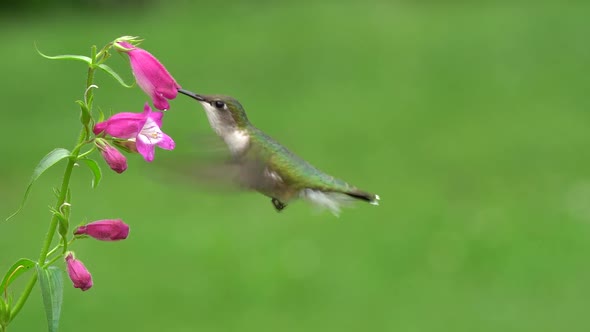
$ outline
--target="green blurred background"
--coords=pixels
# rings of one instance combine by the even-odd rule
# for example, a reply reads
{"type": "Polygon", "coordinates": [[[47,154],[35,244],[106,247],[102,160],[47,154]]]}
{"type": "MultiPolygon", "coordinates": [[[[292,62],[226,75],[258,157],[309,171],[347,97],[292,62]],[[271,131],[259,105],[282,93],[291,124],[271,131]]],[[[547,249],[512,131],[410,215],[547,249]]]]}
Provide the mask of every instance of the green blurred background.
{"type": "MultiPolygon", "coordinates": [[[[130,155],[129,168],[122,176],[107,169],[100,188],[90,189],[90,171],[77,168],[73,180],[73,223],[118,216],[131,225],[131,238],[122,242],[79,241],[74,249],[93,274],[95,286],[85,293],[66,285],[61,327],[63,331],[478,331],[590,331],[590,154],[590,112],[590,5],[579,2],[548,3],[399,1],[329,2],[224,2],[217,5],[187,1],[138,2],[125,5],[104,1],[96,12],[90,3],[60,6],[32,0],[2,7],[0,26],[0,62],[3,130],[0,141],[0,216],[6,217],[17,208],[32,170],[42,156],[55,147],[72,147],[79,129],[75,100],[81,98],[85,77],[83,63],[47,61],[36,54],[33,43],[48,54],[87,54],[92,43],[100,46],[121,35],[139,35],[146,39],[142,46],[160,58],[183,87],[197,92],[230,94],[241,100],[254,124],[321,169],[383,197],[379,208],[360,203],[337,218],[297,202],[278,215],[266,197],[251,193],[225,193],[171,178],[169,166],[191,151],[200,151],[194,136],[211,133],[201,107],[184,96],[174,100],[163,129],[176,139],[178,151],[157,151],[154,166],[130,155]]],[[[50,216],[46,206],[54,203],[51,188],[59,183],[64,165],[57,166],[37,181],[24,211],[9,223],[0,223],[0,271],[5,271],[17,258],[37,256],[50,216]]],[[[107,112],[140,111],[147,98],[139,89],[126,90],[101,72],[97,78],[96,104],[107,112]]],[[[43,331],[46,324],[38,289],[8,331],[43,331]]],[[[116,55],[108,62],[128,80],[132,78],[125,58],[116,55]]],[[[10,288],[16,297],[27,277],[10,288]]]]}

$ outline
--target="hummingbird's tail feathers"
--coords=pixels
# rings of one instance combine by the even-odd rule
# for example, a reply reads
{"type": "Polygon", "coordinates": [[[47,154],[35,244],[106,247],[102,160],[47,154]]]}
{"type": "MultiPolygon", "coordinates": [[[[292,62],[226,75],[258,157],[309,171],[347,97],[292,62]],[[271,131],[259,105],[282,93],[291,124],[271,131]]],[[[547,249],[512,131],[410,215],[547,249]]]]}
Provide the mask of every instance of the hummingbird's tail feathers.
{"type": "Polygon", "coordinates": [[[349,205],[353,203],[353,197],[347,194],[339,192],[326,192],[319,190],[307,188],[300,192],[300,196],[308,201],[321,208],[327,209],[331,211],[334,215],[338,217],[341,211],[341,207],[349,205]]]}
{"type": "Polygon", "coordinates": [[[351,191],[345,192],[345,194],[351,197],[361,200],[365,201],[373,205],[379,205],[379,201],[380,199],[379,195],[369,193],[359,190],[353,190],[355,191],[351,191]]]}
{"type": "Polygon", "coordinates": [[[363,200],[373,205],[377,205],[380,198],[378,195],[372,194],[359,190],[353,190],[345,192],[335,191],[325,191],[316,189],[307,188],[300,191],[300,197],[308,201],[321,208],[330,210],[334,215],[338,217],[342,208],[351,205],[356,200],[363,200]]]}

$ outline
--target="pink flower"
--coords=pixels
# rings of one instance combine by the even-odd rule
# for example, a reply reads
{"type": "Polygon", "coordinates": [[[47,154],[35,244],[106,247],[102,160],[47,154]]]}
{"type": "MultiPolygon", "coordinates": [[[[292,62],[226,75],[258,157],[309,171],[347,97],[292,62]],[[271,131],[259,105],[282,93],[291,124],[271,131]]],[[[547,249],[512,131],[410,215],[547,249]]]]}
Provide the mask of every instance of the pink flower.
{"type": "Polygon", "coordinates": [[[77,228],[74,232],[75,235],[87,235],[101,241],[114,241],[126,239],[129,233],[129,227],[127,224],[123,223],[121,219],[115,219],[111,220],[98,220],[77,228]]]}
{"type": "Polygon", "coordinates": [[[97,135],[103,132],[115,138],[135,140],[135,144],[138,152],[149,162],[153,161],[156,145],[163,149],[170,150],[174,149],[175,145],[174,141],[167,135],[161,131],[163,112],[153,112],[146,102],[143,113],[119,113],[114,115],[106,121],[102,122],[96,124],[93,131],[97,135]]]}
{"type": "Polygon", "coordinates": [[[103,157],[111,169],[119,173],[123,173],[127,168],[127,162],[125,157],[115,148],[109,145],[99,146],[99,148],[103,157]]]}
{"type": "Polygon", "coordinates": [[[166,110],[170,107],[168,101],[177,97],[177,90],[181,88],[162,64],[150,53],[127,42],[117,43],[125,49],[117,48],[121,51],[125,52],[129,55],[132,71],[138,84],[144,92],[152,98],[155,108],[162,110],[166,110]]]}
{"type": "Polygon", "coordinates": [[[91,275],[82,262],[74,258],[71,252],[67,254],[66,259],[67,271],[69,276],[72,281],[75,288],[79,288],[83,291],[90,289],[93,285],[92,279],[91,275]]]}

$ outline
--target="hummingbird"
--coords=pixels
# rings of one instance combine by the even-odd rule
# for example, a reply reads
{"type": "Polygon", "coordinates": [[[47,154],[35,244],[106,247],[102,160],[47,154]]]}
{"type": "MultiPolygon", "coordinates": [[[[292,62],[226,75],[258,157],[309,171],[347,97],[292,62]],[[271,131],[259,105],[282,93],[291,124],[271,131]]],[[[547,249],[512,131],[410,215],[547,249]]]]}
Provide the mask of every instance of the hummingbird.
{"type": "Polygon", "coordinates": [[[251,124],[242,105],[235,99],[229,96],[219,95],[201,95],[180,88],[179,92],[196,100],[203,106],[210,125],[213,130],[226,144],[230,153],[230,159],[229,164],[235,166],[234,180],[240,186],[248,189],[257,191],[270,198],[275,209],[280,212],[291,202],[301,197],[321,207],[329,209],[334,215],[338,215],[342,206],[355,199],[365,201],[373,205],[378,205],[379,196],[359,189],[341,180],[324,173],[296,155],[269,136],[251,124]]]}

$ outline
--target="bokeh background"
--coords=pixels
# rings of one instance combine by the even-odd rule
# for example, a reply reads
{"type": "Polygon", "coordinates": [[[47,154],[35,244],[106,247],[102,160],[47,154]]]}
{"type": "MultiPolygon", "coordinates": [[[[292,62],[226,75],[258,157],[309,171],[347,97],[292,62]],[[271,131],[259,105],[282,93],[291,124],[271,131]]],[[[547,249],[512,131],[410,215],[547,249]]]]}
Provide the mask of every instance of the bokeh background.
{"type": "MultiPolygon", "coordinates": [[[[163,62],[183,87],[202,93],[225,93],[241,100],[254,124],[318,167],[382,197],[381,207],[358,204],[336,218],[299,202],[276,214],[268,198],[255,194],[210,190],[196,181],[169,176],[188,164],[186,156],[201,149],[195,137],[212,133],[200,106],[184,96],[173,101],[163,129],[176,139],[178,151],[157,151],[155,164],[147,164],[138,156],[129,156],[129,170],[120,176],[105,168],[103,182],[95,191],[90,188],[90,171],[77,168],[73,180],[73,223],[120,216],[132,226],[130,239],[116,243],[78,241],[74,250],[94,275],[95,286],[86,293],[70,287],[67,279],[61,323],[62,331],[508,331],[588,331],[590,295],[590,51],[590,5],[581,1],[552,3],[439,1],[221,2],[214,4],[189,1],[135,2],[44,2],[30,0],[1,5],[0,58],[2,113],[0,180],[0,216],[6,217],[17,208],[32,170],[41,157],[55,147],[71,148],[79,129],[75,100],[81,98],[85,79],[84,63],[48,61],[35,54],[34,43],[47,54],[87,54],[92,43],[101,46],[120,35],[139,35],[146,39],[143,45],[163,62]]],[[[36,258],[50,217],[47,206],[54,203],[51,188],[59,183],[64,165],[57,165],[36,183],[25,209],[15,220],[0,223],[0,269],[3,273],[18,257],[36,258]]],[[[125,89],[100,72],[95,104],[107,112],[140,111],[147,98],[139,89],[125,89]]],[[[37,289],[9,331],[44,331],[47,325],[37,289]]],[[[108,62],[128,80],[132,78],[125,58],[117,55],[108,62]]],[[[26,277],[9,290],[18,296],[26,277]]]]}

